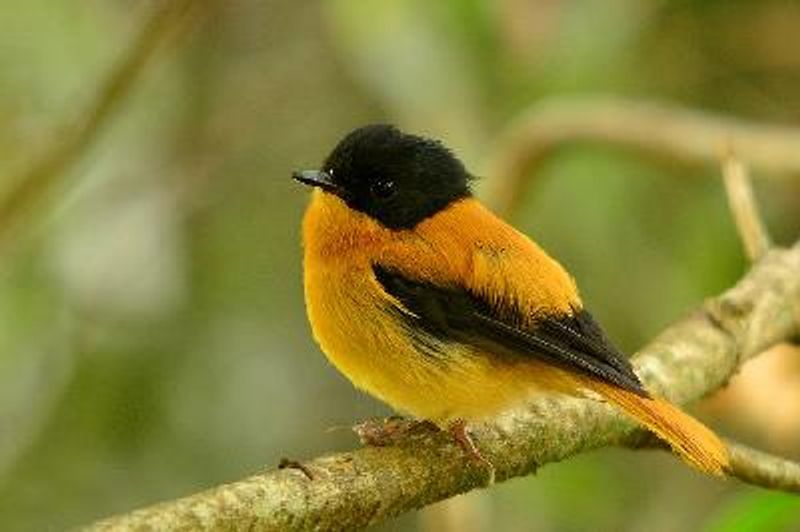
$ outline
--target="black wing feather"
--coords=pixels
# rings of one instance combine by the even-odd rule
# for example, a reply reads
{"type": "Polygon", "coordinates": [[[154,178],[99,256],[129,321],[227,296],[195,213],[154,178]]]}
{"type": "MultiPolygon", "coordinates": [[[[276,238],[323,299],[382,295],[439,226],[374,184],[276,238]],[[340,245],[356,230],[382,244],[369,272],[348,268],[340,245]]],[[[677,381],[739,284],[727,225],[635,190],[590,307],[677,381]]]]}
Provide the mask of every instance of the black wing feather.
{"type": "Polygon", "coordinates": [[[407,322],[410,333],[429,347],[431,342],[424,340],[430,336],[442,341],[458,342],[478,347],[500,355],[516,358],[536,357],[549,363],[584,374],[645,396],[646,392],[627,359],[615,348],[588,311],[580,310],[571,315],[541,317],[531,326],[523,327],[503,316],[483,299],[460,286],[443,286],[411,279],[396,271],[377,264],[372,266],[376,277],[386,292],[396,298],[410,314],[401,312],[400,317],[407,322]]]}

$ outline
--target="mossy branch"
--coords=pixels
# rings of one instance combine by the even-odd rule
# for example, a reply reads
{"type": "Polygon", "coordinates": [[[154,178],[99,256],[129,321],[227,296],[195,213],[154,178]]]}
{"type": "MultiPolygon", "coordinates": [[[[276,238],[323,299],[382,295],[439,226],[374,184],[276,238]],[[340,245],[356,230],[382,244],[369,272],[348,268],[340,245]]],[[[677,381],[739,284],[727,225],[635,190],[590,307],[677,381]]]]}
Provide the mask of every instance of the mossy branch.
{"type": "MultiPolygon", "coordinates": [[[[183,498],[100,521],[86,530],[327,530],[360,528],[485,485],[486,470],[466,459],[447,434],[420,431],[389,447],[367,448],[325,456],[303,463],[314,479],[297,469],[274,470],[183,498]]],[[[799,242],[790,249],[774,249],[768,252],[736,286],[705,304],[663,332],[634,358],[637,371],[650,389],[679,404],[687,404],[725,385],[747,359],[800,333],[800,246],[799,242]]],[[[495,464],[497,482],[535,472],[538,467],[587,451],[608,446],[630,447],[643,433],[609,405],[578,399],[549,397],[533,403],[530,408],[512,413],[475,431],[482,452],[495,464]]],[[[732,473],[743,481],[789,491],[800,490],[800,472],[797,467],[775,468],[776,459],[734,447],[732,473]]]]}

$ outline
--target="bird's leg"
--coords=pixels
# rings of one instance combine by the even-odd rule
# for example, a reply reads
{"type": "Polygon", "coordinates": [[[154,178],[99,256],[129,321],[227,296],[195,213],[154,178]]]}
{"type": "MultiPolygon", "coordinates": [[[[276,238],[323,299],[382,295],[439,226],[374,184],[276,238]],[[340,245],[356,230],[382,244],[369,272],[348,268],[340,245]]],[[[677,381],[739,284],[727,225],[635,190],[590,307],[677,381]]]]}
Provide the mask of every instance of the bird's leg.
{"type": "Polygon", "coordinates": [[[489,479],[488,484],[491,485],[495,482],[495,469],[492,463],[486,458],[482,454],[475,444],[467,429],[466,422],[462,419],[458,419],[450,424],[449,431],[455,441],[470,458],[486,466],[489,471],[489,479]]]}

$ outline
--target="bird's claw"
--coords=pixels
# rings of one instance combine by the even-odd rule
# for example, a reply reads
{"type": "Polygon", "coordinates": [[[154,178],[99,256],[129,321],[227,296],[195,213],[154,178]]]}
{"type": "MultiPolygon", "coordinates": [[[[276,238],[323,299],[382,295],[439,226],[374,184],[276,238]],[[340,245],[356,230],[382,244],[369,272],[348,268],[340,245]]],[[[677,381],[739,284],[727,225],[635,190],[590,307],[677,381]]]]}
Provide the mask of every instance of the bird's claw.
{"type": "Polygon", "coordinates": [[[449,426],[449,431],[455,441],[467,455],[470,459],[483,465],[488,471],[489,476],[487,485],[492,486],[495,481],[495,468],[491,461],[486,458],[480,451],[475,444],[467,429],[465,421],[458,419],[449,426]]]}

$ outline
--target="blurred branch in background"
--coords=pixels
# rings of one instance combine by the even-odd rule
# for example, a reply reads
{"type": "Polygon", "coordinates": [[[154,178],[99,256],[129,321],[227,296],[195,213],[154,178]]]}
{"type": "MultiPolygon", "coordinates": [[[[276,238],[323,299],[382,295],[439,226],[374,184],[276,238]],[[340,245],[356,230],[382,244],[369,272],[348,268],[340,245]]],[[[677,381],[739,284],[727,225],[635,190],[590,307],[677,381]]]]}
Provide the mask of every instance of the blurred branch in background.
{"type": "Polygon", "coordinates": [[[23,216],[49,193],[60,180],[64,180],[72,166],[83,156],[123,104],[148,64],[153,61],[164,42],[188,27],[187,20],[198,13],[200,6],[210,5],[210,1],[175,0],[155,3],[151,13],[145,17],[140,29],[127,50],[120,57],[97,89],[94,98],[82,113],[53,137],[53,144],[44,148],[41,154],[30,156],[30,166],[8,180],[12,187],[0,200],[0,241],[6,238],[23,216]]]}
{"type": "MultiPolygon", "coordinates": [[[[89,100],[83,105],[77,104],[69,108],[69,115],[55,132],[40,135],[52,140],[24,155],[26,165],[21,171],[2,177],[7,183],[0,198],[0,245],[7,244],[16,229],[30,224],[31,215],[50,193],[65,181],[74,165],[86,154],[103,131],[118,115],[144,71],[167,48],[163,45],[189,26],[188,21],[201,12],[199,8],[207,2],[179,1],[144,3],[148,10],[133,19],[133,36],[98,83],[88,90],[89,100]]],[[[55,307],[37,327],[47,329],[38,334],[41,343],[36,349],[21,343],[15,348],[20,352],[2,357],[5,372],[12,366],[16,372],[7,384],[0,414],[2,433],[0,440],[0,477],[5,481],[14,466],[29,448],[33,446],[63,401],[74,376],[73,339],[71,334],[63,332],[65,319],[55,307]],[[10,365],[9,360],[22,360],[18,365],[10,365]]],[[[3,304],[20,304],[16,294],[5,287],[3,304]]],[[[3,319],[3,327],[19,327],[21,320],[3,319]]],[[[24,316],[32,311],[22,306],[14,311],[24,316]]],[[[46,293],[49,287],[37,285],[36,292],[46,293]]],[[[49,308],[53,301],[44,299],[49,308]]]]}
{"type": "Polygon", "coordinates": [[[485,195],[488,204],[498,211],[507,212],[513,209],[533,180],[528,178],[549,155],[566,144],[577,142],[590,142],[618,146],[680,162],[717,164],[722,149],[730,149],[747,165],[775,176],[800,174],[800,129],[751,123],[736,119],[669,105],[631,101],[612,98],[561,98],[544,101],[533,106],[511,125],[502,136],[484,175],[492,176],[487,181],[485,195]]]}
{"type": "MultiPolygon", "coordinates": [[[[486,484],[486,472],[479,466],[471,466],[446,434],[425,432],[386,448],[369,448],[317,458],[303,465],[315,475],[312,481],[301,471],[283,470],[264,473],[172,502],[165,503],[96,523],[89,530],[264,529],[268,530],[345,529],[363,527],[486,484]]],[[[671,326],[635,357],[634,364],[647,387],[681,405],[721,388],[745,362],[769,347],[796,335],[800,327],[800,242],[789,250],[771,250],[735,287],[709,302],[688,317],[671,326]]],[[[608,405],[567,398],[544,398],[527,410],[516,412],[475,431],[483,453],[495,464],[497,481],[530,474],[544,464],[556,462],[579,453],[610,445],[629,446],[643,435],[635,426],[608,405]]],[[[797,491],[800,485],[797,469],[782,469],[778,475],[769,473],[776,460],[769,457],[763,467],[759,465],[760,453],[735,449],[732,476],[774,489],[797,491]]]]}
{"type": "Polygon", "coordinates": [[[771,240],[766,229],[755,200],[749,173],[746,166],[729,150],[723,157],[722,166],[722,173],[730,209],[739,233],[745,253],[751,262],[759,260],[768,250],[771,244],[771,240]]]}

